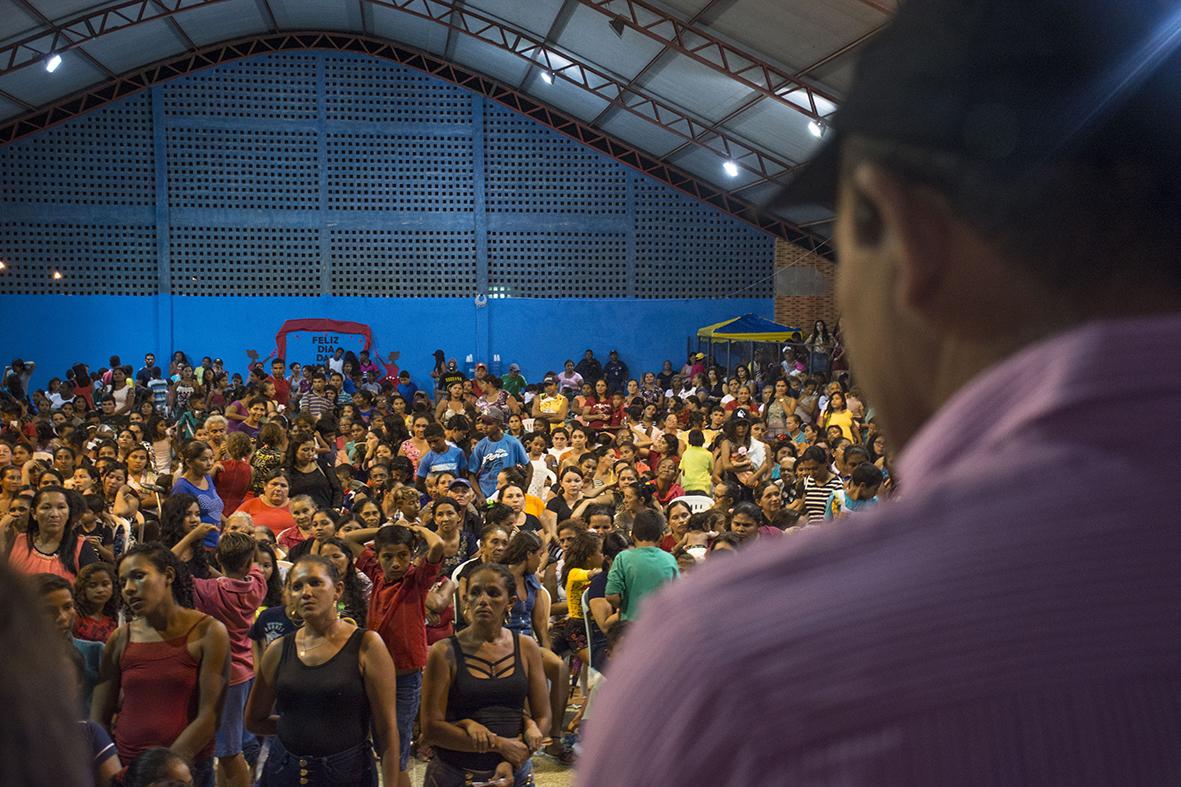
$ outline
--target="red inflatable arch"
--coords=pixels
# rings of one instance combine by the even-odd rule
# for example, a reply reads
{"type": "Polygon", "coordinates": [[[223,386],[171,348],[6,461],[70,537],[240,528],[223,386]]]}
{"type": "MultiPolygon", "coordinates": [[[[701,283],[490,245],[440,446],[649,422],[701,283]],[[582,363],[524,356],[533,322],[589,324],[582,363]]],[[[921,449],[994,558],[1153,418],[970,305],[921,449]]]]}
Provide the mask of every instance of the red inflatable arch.
{"type": "Polygon", "coordinates": [[[361,349],[368,352],[373,362],[383,367],[387,378],[396,380],[400,367],[395,363],[400,353],[390,352],[388,359],[384,359],[373,349],[372,330],[369,325],[357,322],[320,318],[306,318],[285,321],[276,335],[275,349],[268,358],[285,358],[287,353],[287,334],[301,332],[343,334],[357,335],[363,337],[364,343],[361,349]]]}

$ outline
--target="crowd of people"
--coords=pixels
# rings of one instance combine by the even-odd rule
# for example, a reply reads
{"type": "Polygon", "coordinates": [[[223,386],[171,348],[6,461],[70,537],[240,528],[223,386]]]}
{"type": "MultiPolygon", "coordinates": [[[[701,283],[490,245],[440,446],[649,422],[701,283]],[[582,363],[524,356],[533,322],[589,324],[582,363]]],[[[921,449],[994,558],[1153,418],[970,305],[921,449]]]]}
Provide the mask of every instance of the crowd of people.
{"type": "Polygon", "coordinates": [[[635,376],[614,351],[602,365],[591,350],[531,385],[515,363],[500,377],[478,363],[470,377],[439,350],[430,379],[419,380],[340,349],[320,367],[272,359],[231,375],[221,360],[174,353],[163,368],[149,352],[138,370],[114,357],[95,372],[81,362],[33,390],[34,362],[13,361],[0,400],[0,535],[8,569],[23,576],[63,646],[58,683],[75,692],[74,717],[93,756],[83,764],[95,784],[371,784],[408,785],[411,758],[425,760],[427,785],[529,785],[534,755],[573,765],[613,651],[651,593],[699,564],[870,508],[895,488],[890,452],[870,409],[839,363],[839,334],[818,323],[805,351],[789,346],[778,360],[723,368],[702,353],[635,376]]]}

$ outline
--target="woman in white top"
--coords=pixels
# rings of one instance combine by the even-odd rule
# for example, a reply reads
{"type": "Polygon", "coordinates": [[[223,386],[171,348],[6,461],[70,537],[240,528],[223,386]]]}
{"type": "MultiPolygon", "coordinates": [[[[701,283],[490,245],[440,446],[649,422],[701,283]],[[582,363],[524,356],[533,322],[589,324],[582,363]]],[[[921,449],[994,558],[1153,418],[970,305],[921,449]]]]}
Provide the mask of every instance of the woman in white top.
{"type": "Polygon", "coordinates": [[[104,397],[113,399],[116,406],[115,415],[124,415],[129,412],[134,401],[134,389],[128,386],[126,374],[122,368],[117,368],[112,371],[110,384],[104,390],[104,397]]]}

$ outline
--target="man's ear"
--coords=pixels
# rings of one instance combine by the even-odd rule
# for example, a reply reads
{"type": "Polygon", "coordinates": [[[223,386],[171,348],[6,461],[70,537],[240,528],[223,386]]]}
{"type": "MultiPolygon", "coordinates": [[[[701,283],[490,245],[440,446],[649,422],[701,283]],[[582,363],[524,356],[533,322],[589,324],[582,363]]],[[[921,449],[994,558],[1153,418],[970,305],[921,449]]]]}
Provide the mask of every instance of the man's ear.
{"type": "Polygon", "coordinates": [[[948,260],[948,214],[945,202],[930,189],[908,183],[879,165],[871,162],[862,162],[855,166],[852,179],[853,189],[852,204],[855,235],[858,244],[878,246],[883,255],[892,261],[896,269],[896,296],[900,305],[913,308],[928,304],[939,290],[948,260]]]}

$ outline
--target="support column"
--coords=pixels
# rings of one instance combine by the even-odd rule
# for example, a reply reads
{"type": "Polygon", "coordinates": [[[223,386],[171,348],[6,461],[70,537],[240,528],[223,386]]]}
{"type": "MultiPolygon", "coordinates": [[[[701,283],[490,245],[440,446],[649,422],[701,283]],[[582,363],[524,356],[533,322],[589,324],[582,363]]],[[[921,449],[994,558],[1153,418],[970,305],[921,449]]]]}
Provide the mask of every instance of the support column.
{"type": "Polygon", "coordinates": [[[636,173],[630,169],[625,169],[625,175],[627,231],[626,240],[626,296],[633,298],[637,297],[636,253],[637,243],[636,188],[636,173]]]}
{"type": "Polygon", "coordinates": [[[474,202],[473,206],[476,253],[476,294],[486,300],[485,306],[474,306],[474,330],[472,351],[475,361],[483,360],[491,366],[491,311],[494,307],[494,301],[489,298],[490,281],[489,276],[485,178],[484,98],[480,96],[472,96],[474,202]]]}
{"type": "Polygon", "coordinates": [[[330,231],[328,227],[328,176],[326,102],[325,89],[326,82],[324,53],[317,53],[315,70],[317,105],[317,153],[319,176],[318,221],[318,232],[320,256],[320,295],[322,299],[329,297],[331,293],[330,231]]]}
{"type": "Polygon", "coordinates": [[[155,195],[155,222],[158,279],[156,302],[156,323],[154,339],[151,343],[162,369],[167,369],[172,353],[175,349],[173,328],[169,230],[170,226],[166,148],[165,114],[163,100],[164,87],[159,85],[150,88],[154,153],[155,195]]]}

